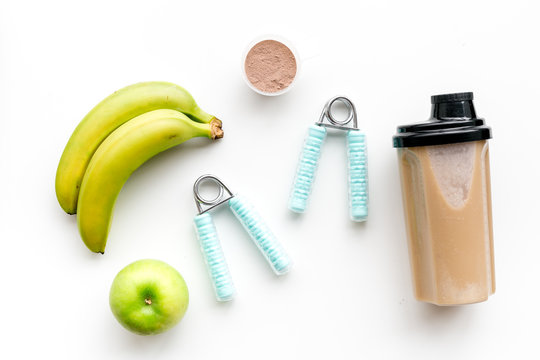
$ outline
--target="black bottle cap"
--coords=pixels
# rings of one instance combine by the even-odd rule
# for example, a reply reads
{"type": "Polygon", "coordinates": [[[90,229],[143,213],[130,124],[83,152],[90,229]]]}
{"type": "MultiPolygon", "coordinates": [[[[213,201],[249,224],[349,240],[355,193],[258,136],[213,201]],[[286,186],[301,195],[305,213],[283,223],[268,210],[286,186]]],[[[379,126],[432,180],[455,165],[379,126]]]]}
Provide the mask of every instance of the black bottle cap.
{"type": "Polygon", "coordinates": [[[436,104],[449,102],[464,101],[472,101],[474,97],[472,92],[465,92],[461,93],[455,93],[449,94],[435,95],[431,96],[431,104],[436,104]]]}
{"type": "Polygon", "coordinates": [[[397,133],[393,138],[393,146],[397,148],[408,147],[437,145],[491,139],[491,129],[485,125],[484,120],[476,117],[473,101],[473,92],[466,92],[460,93],[437,95],[431,97],[431,116],[428,121],[409,125],[397,126],[397,133]]]}

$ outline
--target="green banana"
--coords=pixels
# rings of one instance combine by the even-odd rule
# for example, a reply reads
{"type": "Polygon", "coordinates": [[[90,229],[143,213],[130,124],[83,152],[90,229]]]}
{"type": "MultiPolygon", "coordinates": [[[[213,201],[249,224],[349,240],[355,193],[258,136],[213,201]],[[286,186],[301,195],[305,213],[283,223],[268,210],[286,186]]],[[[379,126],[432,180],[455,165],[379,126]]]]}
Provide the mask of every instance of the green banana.
{"type": "Polygon", "coordinates": [[[190,119],[202,123],[208,123],[219,120],[200,109],[191,95],[186,90],[179,86],[168,82],[143,82],[129,86],[117,91],[102,101],[87,114],[75,129],[64,150],[57,169],[55,185],[57,198],[62,208],[69,214],[75,214],[77,210],[77,203],[80,185],[89,162],[93,154],[104,139],[118,127],[137,116],[156,109],[171,109],[179,111],[187,115],[190,119]]]}
{"type": "Polygon", "coordinates": [[[77,216],[79,231],[83,241],[91,251],[103,253],[105,248],[115,202],[120,190],[133,171],[153,156],[163,151],[194,137],[206,137],[214,139],[222,137],[221,122],[213,121],[209,124],[196,123],[178,111],[166,109],[159,109],[141,115],[127,122],[111,133],[101,144],[92,157],[82,181],[78,201],[78,212],[77,216]]]}

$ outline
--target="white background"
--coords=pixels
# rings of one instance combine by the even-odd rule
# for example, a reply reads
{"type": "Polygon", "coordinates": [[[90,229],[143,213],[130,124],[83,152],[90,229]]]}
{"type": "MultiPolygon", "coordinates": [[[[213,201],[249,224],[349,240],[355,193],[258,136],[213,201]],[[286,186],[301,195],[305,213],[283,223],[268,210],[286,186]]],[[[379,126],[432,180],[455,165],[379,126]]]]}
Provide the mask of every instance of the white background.
{"type": "Polygon", "coordinates": [[[0,2],[0,266],[1,294],[0,358],[111,359],[394,359],[398,358],[477,359],[538,358],[540,247],[538,229],[540,172],[538,162],[540,75],[540,8],[537,1],[315,1],[302,3],[291,1],[151,1],[4,1],[0,2]],[[474,90],[476,110],[492,128],[491,152],[497,291],[485,304],[443,308],[417,302],[413,297],[399,187],[396,153],[391,141],[396,125],[428,119],[431,94],[474,90]],[[148,80],[167,80],[186,87],[202,108],[224,120],[225,138],[214,144],[200,138],[155,157],[133,174],[119,195],[106,252],[103,256],[89,252],[79,238],[75,217],[66,215],[57,204],[54,191],[55,170],[63,148],[79,120],[104,97],[125,85],[148,80]],[[201,173],[213,173],[252,201],[295,260],[294,270],[283,278],[275,277],[230,211],[216,211],[214,217],[238,292],[233,303],[216,303],[192,227],[195,208],[190,187],[201,173]],[[359,225],[348,220],[344,138],[338,135],[327,137],[309,208],[303,216],[293,217],[285,207],[307,126],[317,120],[325,100],[337,94],[349,96],[357,106],[359,122],[368,135],[371,209],[369,222],[359,225]],[[126,265],[143,257],[166,260],[184,275],[190,291],[190,306],[181,324],[165,334],[147,338],[131,334],[118,325],[108,307],[108,291],[115,274],[126,265]],[[240,70],[243,51],[252,39],[263,33],[278,33],[293,42],[301,56],[301,72],[295,87],[288,94],[272,99],[255,94],[243,82],[240,70]]]}

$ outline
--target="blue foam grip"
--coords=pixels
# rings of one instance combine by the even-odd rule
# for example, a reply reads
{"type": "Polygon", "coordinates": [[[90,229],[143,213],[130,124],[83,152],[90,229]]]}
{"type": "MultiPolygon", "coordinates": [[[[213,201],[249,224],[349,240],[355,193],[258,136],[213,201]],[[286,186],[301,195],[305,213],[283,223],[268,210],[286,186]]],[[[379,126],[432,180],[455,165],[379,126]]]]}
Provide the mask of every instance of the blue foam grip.
{"type": "Polygon", "coordinates": [[[289,209],[295,212],[301,213],[305,211],[307,205],[307,201],[311,191],[323,143],[326,136],[326,130],[324,127],[316,125],[311,125],[308,131],[308,135],[306,139],[301,153],[300,160],[295,177],[288,205],[289,209]]]}
{"type": "Polygon", "coordinates": [[[276,274],[281,275],[289,271],[291,265],[291,261],[281,245],[259,215],[249,203],[240,196],[236,195],[228,201],[230,208],[242,224],[269,263],[276,274]]]}
{"type": "Polygon", "coordinates": [[[195,216],[194,221],[197,234],[201,250],[203,255],[212,281],[216,296],[218,301],[228,301],[233,298],[235,291],[231,276],[218,238],[216,229],[210,214],[206,213],[195,216]]]}
{"type": "Polygon", "coordinates": [[[367,150],[365,134],[361,131],[357,130],[349,130],[347,133],[347,145],[349,168],[349,204],[350,216],[353,221],[365,221],[368,216],[368,180],[367,157],[367,150]]]}

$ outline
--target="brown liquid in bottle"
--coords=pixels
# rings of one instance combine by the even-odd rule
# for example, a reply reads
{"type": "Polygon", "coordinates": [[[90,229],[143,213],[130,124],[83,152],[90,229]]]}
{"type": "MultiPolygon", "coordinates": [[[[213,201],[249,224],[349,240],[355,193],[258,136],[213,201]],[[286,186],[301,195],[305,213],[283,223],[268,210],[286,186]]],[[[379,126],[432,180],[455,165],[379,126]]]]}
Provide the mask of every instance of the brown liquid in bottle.
{"type": "Polygon", "coordinates": [[[416,299],[440,305],[450,305],[465,304],[485,301],[495,290],[489,163],[488,144],[485,140],[470,142],[442,145],[411,147],[398,149],[400,171],[410,256],[416,299]]]}

